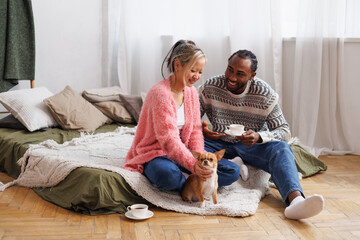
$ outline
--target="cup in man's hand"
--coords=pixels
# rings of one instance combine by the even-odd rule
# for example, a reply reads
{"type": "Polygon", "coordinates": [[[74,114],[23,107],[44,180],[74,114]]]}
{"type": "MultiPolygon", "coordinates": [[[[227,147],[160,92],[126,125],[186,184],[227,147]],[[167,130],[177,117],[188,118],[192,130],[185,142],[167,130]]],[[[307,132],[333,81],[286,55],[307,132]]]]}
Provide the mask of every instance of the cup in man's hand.
{"type": "Polygon", "coordinates": [[[230,133],[231,134],[237,136],[242,135],[244,133],[244,129],[245,129],[244,125],[238,124],[231,124],[231,126],[230,124],[228,128],[230,133]]]}

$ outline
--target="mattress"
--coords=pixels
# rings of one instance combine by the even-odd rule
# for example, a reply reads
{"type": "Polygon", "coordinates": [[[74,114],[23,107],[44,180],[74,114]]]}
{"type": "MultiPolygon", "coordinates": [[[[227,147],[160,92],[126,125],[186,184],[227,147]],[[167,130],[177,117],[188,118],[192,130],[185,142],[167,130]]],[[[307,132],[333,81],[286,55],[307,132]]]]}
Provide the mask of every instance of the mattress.
{"type": "MultiPolygon", "coordinates": [[[[71,172],[64,180],[54,187],[48,188],[32,188],[39,196],[48,201],[70,210],[90,215],[94,215],[118,213],[122,213],[126,212],[126,206],[136,203],[144,203],[149,204],[146,200],[139,196],[127,183],[120,174],[99,169],[80,167],[71,172]]],[[[80,136],[80,132],[55,128],[44,131],[30,132],[22,130],[0,128],[0,170],[6,173],[13,178],[17,178],[20,173],[20,168],[16,163],[24,154],[30,144],[37,144],[51,138],[59,144],[80,136]]],[[[94,133],[101,133],[115,130],[120,125],[114,124],[105,125],[97,129],[94,133]]],[[[131,125],[123,125],[128,127],[131,125]]]]}

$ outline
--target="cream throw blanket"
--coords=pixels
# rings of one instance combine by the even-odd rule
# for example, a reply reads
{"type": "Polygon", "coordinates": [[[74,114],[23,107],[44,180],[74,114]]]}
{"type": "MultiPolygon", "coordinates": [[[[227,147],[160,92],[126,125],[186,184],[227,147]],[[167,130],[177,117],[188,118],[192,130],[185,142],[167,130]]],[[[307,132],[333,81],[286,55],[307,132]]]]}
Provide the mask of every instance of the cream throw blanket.
{"type": "Polygon", "coordinates": [[[0,184],[0,191],[10,186],[15,184],[27,187],[49,187],[54,186],[60,182],[73,170],[79,167],[86,167],[104,169],[121,174],[121,175],[138,194],[156,206],[173,211],[203,215],[216,215],[239,216],[243,217],[252,215],[256,212],[259,202],[269,191],[268,179],[270,175],[264,171],[253,168],[249,166],[249,179],[245,182],[241,179],[229,186],[223,187],[218,189],[218,204],[213,204],[212,201],[206,201],[203,207],[198,203],[189,203],[182,201],[178,192],[168,192],[160,191],[149,182],[146,177],[139,173],[126,170],[123,167],[125,161],[125,157],[132,143],[136,128],[119,127],[114,132],[102,133],[94,135],[84,135],[62,144],[58,144],[52,140],[48,140],[36,145],[31,145],[25,154],[18,162],[21,167],[21,173],[17,179],[4,185],[0,184]]]}

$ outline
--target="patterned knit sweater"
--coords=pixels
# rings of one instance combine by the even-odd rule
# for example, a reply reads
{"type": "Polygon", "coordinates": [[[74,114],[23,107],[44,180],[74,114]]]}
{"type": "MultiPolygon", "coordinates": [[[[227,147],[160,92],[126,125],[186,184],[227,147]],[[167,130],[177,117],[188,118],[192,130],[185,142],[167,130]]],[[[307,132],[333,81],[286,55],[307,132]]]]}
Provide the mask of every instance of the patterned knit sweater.
{"type": "MultiPolygon", "coordinates": [[[[220,75],[209,79],[199,88],[199,92],[201,108],[201,115],[206,114],[210,121],[213,131],[223,133],[228,125],[233,124],[241,124],[245,126],[245,130],[252,130],[258,132],[265,143],[272,140],[288,141],[291,136],[289,126],[284,117],[281,109],[278,103],[278,94],[264,81],[256,77],[249,81],[243,93],[239,94],[234,94],[227,90],[225,76],[220,75]]],[[[228,142],[237,142],[238,140],[231,136],[227,135],[221,139],[228,142]]]]}

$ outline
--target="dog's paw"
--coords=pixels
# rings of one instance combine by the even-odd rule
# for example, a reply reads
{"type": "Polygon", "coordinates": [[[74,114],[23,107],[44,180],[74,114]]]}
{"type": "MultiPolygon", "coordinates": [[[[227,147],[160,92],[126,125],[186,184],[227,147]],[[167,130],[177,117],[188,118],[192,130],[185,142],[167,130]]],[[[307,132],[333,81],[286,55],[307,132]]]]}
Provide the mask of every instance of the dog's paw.
{"type": "Polygon", "coordinates": [[[192,200],[188,199],[183,199],[184,201],[188,203],[192,203],[192,200]]]}

